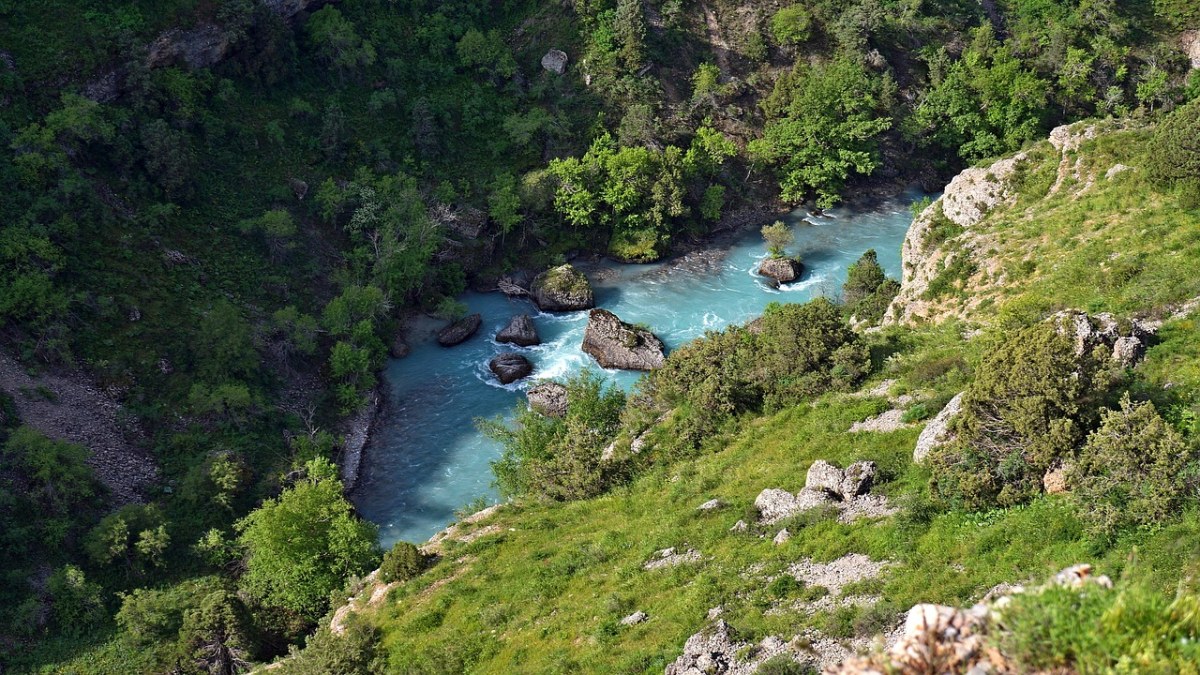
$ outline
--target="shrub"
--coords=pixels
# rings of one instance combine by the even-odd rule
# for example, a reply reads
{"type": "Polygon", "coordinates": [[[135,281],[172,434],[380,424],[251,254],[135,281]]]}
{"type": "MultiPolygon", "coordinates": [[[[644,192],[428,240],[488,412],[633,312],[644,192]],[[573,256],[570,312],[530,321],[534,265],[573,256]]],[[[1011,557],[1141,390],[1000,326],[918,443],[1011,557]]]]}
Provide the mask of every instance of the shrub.
{"type": "Polygon", "coordinates": [[[771,31],[778,43],[785,45],[803,43],[811,37],[811,18],[807,10],[799,4],[785,7],[777,12],[771,19],[771,31]]]}
{"type": "Polygon", "coordinates": [[[846,324],[837,307],[827,299],[821,298],[802,305],[770,305],[761,319],[761,332],[755,336],[753,348],[758,357],[752,367],[750,380],[763,389],[767,408],[777,409],[832,389],[845,389],[861,380],[870,368],[869,350],[846,324]]]}
{"type": "Polygon", "coordinates": [[[511,427],[500,420],[476,420],[480,430],[504,446],[503,455],[492,465],[498,486],[505,495],[534,495],[556,500],[576,500],[598,495],[619,477],[615,464],[600,461],[603,450],[616,433],[625,399],[625,393],[617,387],[605,387],[602,378],[593,371],[584,370],[565,383],[568,391],[568,410],[563,418],[549,417],[523,407],[511,427]]]}
{"type": "Polygon", "coordinates": [[[1075,355],[1071,342],[1050,323],[1042,323],[1013,332],[984,357],[973,380],[964,393],[962,411],[954,421],[959,440],[931,453],[934,494],[972,509],[1012,505],[1026,500],[1041,491],[1041,479],[1046,470],[1073,449],[1080,436],[1078,420],[1081,410],[1081,397],[1089,385],[1088,370],[1075,355]]]}
{"type": "Polygon", "coordinates": [[[786,254],[786,248],[794,242],[794,235],[789,227],[783,221],[776,221],[773,223],[762,227],[761,232],[763,239],[767,244],[770,255],[774,258],[783,258],[786,254]]]}
{"type": "Polygon", "coordinates": [[[1158,184],[1167,188],[1181,188],[1184,193],[1194,193],[1200,189],[1200,101],[1193,101],[1172,112],[1157,127],[1149,143],[1147,159],[1147,169],[1150,176],[1158,184]]]}
{"type": "Polygon", "coordinates": [[[379,569],[379,579],[385,583],[390,583],[396,581],[405,581],[414,577],[421,573],[426,565],[426,559],[417,547],[411,543],[399,540],[384,556],[379,569]]]}
{"type": "Polygon", "coordinates": [[[847,279],[843,286],[843,301],[849,315],[853,316],[858,320],[872,324],[879,323],[892,300],[900,290],[900,283],[886,278],[884,270],[877,260],[877,254],[873,249],[869,249],[854,263],[848,268],[847,279]]]}
{"type": "Polygon", "coordinates": [[[1109,535],[1124,526],[1152,524],[1164,520],[1177,511],[1189,486],[1195,480],[1196,450],[1159,415],[1152,403],[1133,403],[1127,393],[1120,402],[1120,409],[1104,411],[1100,426],[1090,434],[1069,474],[1073,498],[1079,505],[1082,518],[1096,530],[1109,535]]]}

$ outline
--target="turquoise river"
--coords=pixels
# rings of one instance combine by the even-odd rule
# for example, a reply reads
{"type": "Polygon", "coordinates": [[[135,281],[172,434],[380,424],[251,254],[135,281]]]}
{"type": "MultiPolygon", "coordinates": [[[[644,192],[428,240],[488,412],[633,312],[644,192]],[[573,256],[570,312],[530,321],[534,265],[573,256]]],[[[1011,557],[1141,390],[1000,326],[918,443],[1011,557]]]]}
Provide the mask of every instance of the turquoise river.
{"type": "MultiPolygon", "coordinates": [[[[501,453],[498,445],[475,430],[475,418],[510,417],[524,401],[523,391],[539,378],[561,378],[595,363],[579,349],[588,312],[542,314],[530,302],[497,294],[468,293],[461,299],[484,319],[480,331],[467,342],[452,348],[441,348],[432,337],[436,324],[420,321],[410,328],[411,355],[388,363],[383,379],[391,404],[384,408],[362,462],[360,478],[352,499],[362,514],[379,525],[383,545],[401,539],[420,543],[453,520],[455,511],[482,497],[492,503],[496,498],[490,464],[501,453]],[[535,374],[525,381],[502,387],[489,371],[487,363],[496,354],[514,347],[493,342],[496,333],[516,313],[531,313],[543,344],[529,348],[515,348],[535,363],[535,374]]],[[[850,264],[872,247],[890,276],[900,277],[900,248],[911,219],[910,204],[926,195],[913,191],[858,207],[840,207],[816,216],[801,209],[783,217],[793,228],[796,242],[790,252],[801,255],[806,270],[799,281],[775,289],[754,273],[766,250],[756,228],[718,238],[706,250],[648,266],[604,262],[586,268],[595,288],[597,306],[611,310],[627,322],[647,324],[672,349],[711,330],[752,319],[772,302],[802,302],[821,295],[836,295],[850,264]]],[[[612,371],[605,375],[627,389],[636,382],[638,374],[612,371]]]]}

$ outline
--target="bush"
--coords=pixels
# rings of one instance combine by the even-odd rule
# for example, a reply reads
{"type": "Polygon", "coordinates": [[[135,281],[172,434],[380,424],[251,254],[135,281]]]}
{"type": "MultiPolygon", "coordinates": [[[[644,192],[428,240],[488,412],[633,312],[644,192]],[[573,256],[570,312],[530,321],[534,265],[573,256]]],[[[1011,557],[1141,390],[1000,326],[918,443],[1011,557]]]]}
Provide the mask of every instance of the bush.
{"type": "Polygon", "coordinates": [[[1149,144],[1147,159],[1147,169],[1150,176],[1159,185],[1169,188],[1179,187],[1186,193],[1194,193],[1200,190],[1200,101],[1193,101],[1174,111],[1159,124],[1149,144]]]}
{"type": "Polygon", "coordinates": [[[985,356],[963,397],[962,410],[954,424],[959,440],[931,453],[934,494],[971,509],[1016,505],[1040,492],[1045,471],[1072,451],[1080,436],[1081,398],[1089,385],[1088,368],[1075,356],[1072,343],[1050,323],[1042,323],[1012,333],[985,356]]]}
{"type": "Polygon", "coordinates": [[[786,248],[794,242],[794,235],[789,227],[783,221],[775,221],[774,223],[761,227],[761,233],[764,240],[768,246],[768,250],[772,258],[783,258],[786,254],[786,248]]]}
{"type": "Polygon", "coordinates": [[[1195,485],[1197,451],[1159,415],[1152,403],[1133,403],[1127,393],[1120,402],[1120,409],[1104,411],[1099,428],[1092,432],[1069,473],[1073,499],[1080,505],[1081,516],[1095,530],[1109,535],[1126,526],[1149,525],[1162,521],[1177,512],[1189,488],[1195,485]]]}
{"type": "Polygon", "coordinates": [[[900,290],[900,283],[886,278],[884,270],[877,260],[877,254],[873,249],[869,249],[854,263],[848,268],[847,279],[843,286],[843,302],[849,315],[869,324],[879,323],[892,300],[900,290]]]}
{"type": "Polygon", "coordinates": [[[807,10],[799,4],[786,7],[778,11],[771,19],[771,31],[778,43],[784,45],[797,44],[807,41],[811,35],[811,18],[807,10]]]}
{"type": "Polygon", "coordinates": [[[417,547],[411,543],[399,540],[384,556],[379,569],[379,579],[385,583],[391,583],[395,581],[405,581],[419,575],[424,569],[426,565],[426,559],[417,547]]]}
{"type": "Polygon", "coordinates": [[[618,465],[600,460],[603,450],[616,433],[625,401],[625,393],[617,387],[605,387],[602,378],[591,370],[584,370],[565,383],[568,391],[568,409],[564,417],[548,417],[522,406],[512,427],[499,420],[476,420],[483,433],[500,442],[504,447],[502,457],[492,464],[498,486],[505,495],[534,495],[556,500],[582,499],[600,494],[619,478],[618,465]]]}

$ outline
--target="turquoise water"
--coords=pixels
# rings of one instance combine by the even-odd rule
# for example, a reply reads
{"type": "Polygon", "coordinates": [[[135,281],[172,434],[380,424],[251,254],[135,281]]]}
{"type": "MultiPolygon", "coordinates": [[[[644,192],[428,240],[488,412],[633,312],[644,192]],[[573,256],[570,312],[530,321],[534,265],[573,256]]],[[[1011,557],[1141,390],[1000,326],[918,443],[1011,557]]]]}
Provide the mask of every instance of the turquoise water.
{"type": "MultiPolygon", "coordinates": [[[[353,498],[362,515],[378,524],[384,546],[401,539],[420,543],[452,521],[455,510],[480,497],[495,501],[490,462],[498,457],[500,448],[477,431],[472,420],[512,414],[517,405],[524,405],[523,390],[538,378],[560,378],[595,363],[579,350],[588,313],[542,314],[525,299],[509,299],[500,293],[469,293],[461,300],[484,317],[480,331],[465,343],[447,350],[432,340],[438,324],[426,321],[412,328],[410,356],[389,362],[383,378],[393,403],[377,427],[363,460],[361,476],[353,498]],[[523,352],[536,366],[531,379],[502,387],[486,366],[494,355],[509,348],[523,352]],[[531,313],[544,344],[525,349],[495,343],[492,338],[514,314],[531,313]]],[[[716,243],[704,252],[649,266],[603,263],[589,269],[599,306],[611,310],[628,322],[647,324],[672,348],[712,330],[756,317],[770,302],[802,302],[820,295],[835,295],[844,280],[847,266],[872,247],[889,275],[900,278],[900,247],[911,219],[910,204],[926,195],[913,191],[865,207],[832,209],[817,217],[800,210],[785,216],[797,239],[791,251],[803,257],[805,270],[801,279],[776,290],[754,272],[766,251],[757,230],[746,230],[716,243]]],[[[628,389],[639,374],[613,371],[606,375],[628,389]]]]}

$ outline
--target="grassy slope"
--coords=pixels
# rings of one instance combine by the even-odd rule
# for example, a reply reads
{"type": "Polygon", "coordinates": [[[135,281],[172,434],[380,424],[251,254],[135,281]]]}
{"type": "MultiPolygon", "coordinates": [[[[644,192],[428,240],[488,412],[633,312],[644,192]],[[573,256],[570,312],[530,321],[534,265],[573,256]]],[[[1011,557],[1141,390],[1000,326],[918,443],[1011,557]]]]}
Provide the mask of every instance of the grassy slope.
{"type": "MultiPolygon", "coordinates": [[[[705,625],[708,608],[725,605],[725,618],[749,639],[775,634],[789,638],[808,625],[839,637],[873,633],[916,601],[971,602],[996,583],[1034,578],[1073,562],[1092,561],[1107,573],[1148,581],[1164,592],[1197,568],[1200,513],[1193,507],[1164,528],[1127,534],[1113,543],[1087,538],[1067,498],[1046,496],[1022,508],[980,514],[944,513],[922,518],[909,514],[876,523],[843,524],[812,516],[745,535],[728,531],[740,517],[752,522],[754,497],[764,488],[800,489],[811,461],[875,459],[883,471],[882,492],[903,505],[919,504],[927,491],[927,471],[909,460],[918,427],[887,434],[847,434],[850,424],[887,408],[885,400],[829,395],[814,403],[743,423],[702,457],[655,470],[612,494],[584,502],[512,506],[478,528],[497,524],[500,531],[449,551],[434,570],[396,590],[370,620],[382,627],[392,669],[551,672],[658,672],[677,655],[684,639],[705,625]],[[827,562],[851,551],[898,563],[878,581],[858,589],[885,598],[877,608],[816,615],[764,613],[776,602],[768,580],[803,556],[827,562]],[[696,548],[705,557],[700,565],[648,572],[640,567],[659,548],[696,548]],[[619,619],[637,609],[649,613],[649,622],[621,628],[619,619]],[[695,506],[715,496],[728,504],[713,514],[698,513],[695,506]],[[780,547],[770,537],[785,524],[796,536],[780,547]]],[[[1200,214],[1180,210],[1172,196],[1155,193],[1135,170],[1098,184],[1077,199],[1067,193],[1045,199],[1047,172],[1032,171],[1018,206],[995,213],[983,226],[999,232],[996,253],[1017,270],[1023,252],[1038,265],[993,294],[1003,316],[1071,306],[1124,313],[1144,311],[1200,293],[1200,279],[1193,273],[1199,253],[1200,214]],[[1112,265],[1127,258],[1147,261],[1138,271],[1113,280],[1112,265]]],[[[907,390],[927,399],[932,410],[964,384],[987,339],[964,341],[956,324],[878,335],[877,353],[890,354],[876,378],[898,378],[893,394],[907,390]]],[[[1170,380],[1185,397],[1200,388],[1200,373],[1191,361],[1200,350],[1200,336],[1192,320],[1169,321],[1139,371],[1145,387],[1158,387],[1170,380]]],[[[1089,164],[1103,172],[1116,161],[1137,165],[1128,150],[1145,132],[1106,135],[1084,147],[1089,164]]]]}

